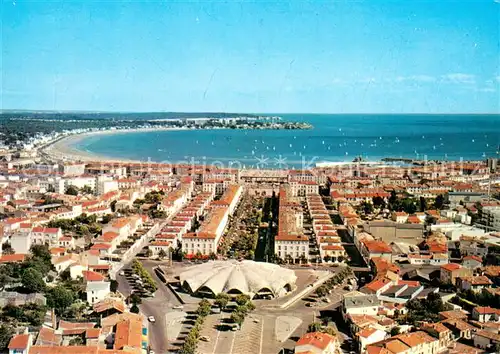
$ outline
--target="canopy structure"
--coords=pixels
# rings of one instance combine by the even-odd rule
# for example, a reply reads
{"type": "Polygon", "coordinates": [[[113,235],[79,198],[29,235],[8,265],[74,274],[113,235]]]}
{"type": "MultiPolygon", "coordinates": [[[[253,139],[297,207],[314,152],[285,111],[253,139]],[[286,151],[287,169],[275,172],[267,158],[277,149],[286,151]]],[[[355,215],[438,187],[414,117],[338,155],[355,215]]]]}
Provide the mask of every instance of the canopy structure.
{"type": "Polygon", "coordinates": [[[287,269],[271,263],[258,262],[247,260],[240,261],[232,260],[226,261],[212,261],[191,267],[181,273],[179,277],[181,284],[184,288],[192,293],[200,293],[214,296],[220,293],[226,293],[231,295],[244,294],[248,295],[252,298],[257,297],[278,297],[285,294],[293,289],[297,278],[293,270],[287,269]]]}

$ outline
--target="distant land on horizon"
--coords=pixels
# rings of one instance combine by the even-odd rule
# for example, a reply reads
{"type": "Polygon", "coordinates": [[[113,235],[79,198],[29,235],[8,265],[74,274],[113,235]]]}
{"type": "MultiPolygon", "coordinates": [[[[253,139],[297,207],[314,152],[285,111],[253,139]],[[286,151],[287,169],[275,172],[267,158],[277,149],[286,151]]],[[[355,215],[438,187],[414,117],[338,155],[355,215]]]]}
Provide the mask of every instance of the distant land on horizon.
{"type": "Polygon", "coordinates": [[[286,113],[272,112],[221,112],[215,111],[209,112],[195,111],[191,112],[185,111],[181,112],[169,111],[112,111],[58,110],[43,110],[21,109],[0,109],[0,116],[7,114],[31,114],[35,115],[48,114],[71,114],[94,115],[105,115],[109,114],[130,115],[163,115],[172,116],[172,118],[190,118],[211,116],[220,118],[222,117],[245,116],[251,117],[260,116],[282,116],[305,115],[352,116],[358,116],[362,115],[369,116],[390,116],[394,115],[405,116],[445,116],[476,115],[480,116],[489,115],[496,115],[500,116],[500,112],[484,112],[480,113],[476,112],[448,113],[393,113],[369,113],[355,112],[351,113],[319,112],[290,112],[286,113]]]}

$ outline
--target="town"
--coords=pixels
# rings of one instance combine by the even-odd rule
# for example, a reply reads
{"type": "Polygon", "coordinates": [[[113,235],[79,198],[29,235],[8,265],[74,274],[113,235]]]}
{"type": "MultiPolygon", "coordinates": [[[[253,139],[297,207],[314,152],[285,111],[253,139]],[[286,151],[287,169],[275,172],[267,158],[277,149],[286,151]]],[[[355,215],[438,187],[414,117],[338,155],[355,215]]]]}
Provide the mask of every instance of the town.
{"type": "Polygon", "coordinates": [[[496,159],[462,162],[431,162],[420,165],[370,164],[358,163],[300,170],[233,169],[209,166],[124,162],[51,160],[49,155],[40,159],[34,149],[29,159],[6,156],[0,164],[0,319],[0,350],[18,354],[84,353],[103,354],[136,353],[357,353],[380,354],[413,353],[500,353],[500,176],[496,159]]]}

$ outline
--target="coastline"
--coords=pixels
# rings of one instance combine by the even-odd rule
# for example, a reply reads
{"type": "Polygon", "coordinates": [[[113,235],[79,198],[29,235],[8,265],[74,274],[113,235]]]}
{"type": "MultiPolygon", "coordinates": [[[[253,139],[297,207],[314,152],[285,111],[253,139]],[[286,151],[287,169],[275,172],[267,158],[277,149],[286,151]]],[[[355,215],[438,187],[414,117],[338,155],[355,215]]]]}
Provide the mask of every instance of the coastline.
{"type": "MultiPolygon", "coordinates": [[[[147,161],[142,160],[121,158],[112,157],[100,154],[99,155],[86,151],[78,149],[74,146],[80,141],[91,136],[134,133],[141,132],[174,131],[194,130],[187,128],[168,128],[147,128],[125,129],[106,130],[77,133],[62,137],[48,143],[39,149],[41,153],[54,160],[78,161],[91,162],[143,163],[147,161]]],[[[334,162],[318,161],[317,167],[325,167],[340,166],[355,165],[356,163],[352,161],[338,161],[334,162]]],[[[364,161],[360,164],[369,165],[377,165],[386,164],[382,161],[364,161]]]]}
{"type": "Polygon", "coordinates": [[[40,152],[52,159],[59,160],[82,161],[96,161],[119,162],[145,162],[141,160],[137,160],[120,158],[106,156],[101,154],[97,155],[92,153],[75,148],[75,145],[80,141],[88,137],[93,136],[116,134],[123,134],[141,132],[169,131],[184,130],[190,130],[186,128],[139,128],[135,129],[115,129],[95,131],[72,134],[48,143],[40,148],[40,152]]]}
{"type": "MultiPolygon", "coordinates": [[[[115,157],[107,156],[104,154],[97,154],[77,147],[80,141],[92,136],[101,136],[115,134],[140,133],[147,132],[174,131],[203,130],[211,130],[209,129],[198,129],[182,127],[144,127],[140,128],[112,129],[76,132],[60,137],[35,148],[48,160],[57,161],[63,160],[70,161],[99,162],[132,163],[160,163],[160,160],[151,160],[115,157]]],[[[323,168],[354,165],[358,164],[368,166],[386,166],[394,163],[413,164],[422,165],[432,161],[437,162],[450,162],[456,160],[450,159],[416,159],[409,157],[386,157],[371,159],[365,159],[361,161],[354,161],[350,159],[342,161],[342,159],[338,160],[325,158],[316,160],[314,168],[323,168]]],[[[223,130],[229,128],[211,128],[215,130],[223,130]]],[[[463,161],[476,161],[476,159],[466,159],[463,161]]],[[[296,162],[289,160],[290,165],[296,162]]],[[[291,165],[291,168],[298,168],[291,165]]],[[[204,163],[210,165],[208,161],[204,163]]],[[[283,169],[279,167],[276,169],[283,169]]]]}

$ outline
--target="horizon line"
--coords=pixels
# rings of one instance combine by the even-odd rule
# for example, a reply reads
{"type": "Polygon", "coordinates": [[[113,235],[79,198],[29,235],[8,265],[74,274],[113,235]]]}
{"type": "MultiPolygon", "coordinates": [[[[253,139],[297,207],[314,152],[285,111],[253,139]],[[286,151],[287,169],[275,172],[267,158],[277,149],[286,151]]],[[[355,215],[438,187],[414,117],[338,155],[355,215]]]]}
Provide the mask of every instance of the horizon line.
{"type": "Polygon", "coordinates": [[[420,112],[413,113],[397,112],[375,112],[371,113],[361,112],[351,112],[347,113],[331,112],[290,112],[286,113],[268,112],[240,112],[218,111],[135,111],[89,110],[62,110],[40,109],[12,109],[0,109],[0,114],[17,112],[22,113],[56,113],[60,114],[69,113],[92,114],[150,114],[154,113],[159,114],[183,114],[187,113],[194,114],[227,114],[258,115],[318,115],[322,114],[329,115],[500,115],[500,112],[463,112],[459,113],[447,112],[440,113],[420,112]]]}

